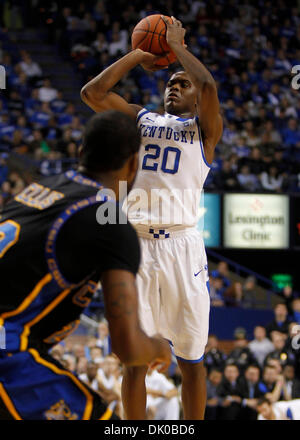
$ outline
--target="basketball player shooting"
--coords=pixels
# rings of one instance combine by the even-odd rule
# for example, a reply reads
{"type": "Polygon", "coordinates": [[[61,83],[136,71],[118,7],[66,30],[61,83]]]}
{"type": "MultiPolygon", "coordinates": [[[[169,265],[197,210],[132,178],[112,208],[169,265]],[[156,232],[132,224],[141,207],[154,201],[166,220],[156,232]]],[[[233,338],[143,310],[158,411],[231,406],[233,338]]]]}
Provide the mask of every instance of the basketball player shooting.
{"type": "MultiPolygon", "coordinates": [[[[198,220],[197,212],[202,188],[211,166],[215,147],[222,134],[222,120],[220,115],[216,84],[212,76],[202,63],[188,51],[183,43],[185,31],[180,21],[172,17],[172,22],[161,16],[166,26],[166,41],[184,70],[173,74],[167,84],[164,96],[165,115],[149,112],[136,104],[130,104],[111,90],[130,70],[140,64],[147,70],[154,71],[160,69],[166,54],[159,56],[136,49],[132,51],[107,68],[82,88],[81,95],[83,101],[98,113],[113,108],[135,118],[141,131],[142,144],[139,154],[139,169],[133,189],[143,189],[150,196],[152,190],[188,190],[184,202],[176,195],[171,201],[162,199],[162,205],[171,203],[174,212],[184,211],[184,219],[180,222],[166,217],[161,212],[159,203],[138,207],[129,200],[128,207],[129,217],[139,235],[142,251],[142,261],[137,278],[139,298],[139,319],[146,333],[150,335],[159,333],[172,344],[182,375],[182,401],[185,419],[203,419],[206,401],[205,373],[202,361],[208,334],[209,310],[209,290],[206,254],[202,238],[196,227],[198,220]]],[[[146,419],[146,400],[145,377],[148,366],[125,367],[122,389],[122,396],[126,419],[146,419]]]]}

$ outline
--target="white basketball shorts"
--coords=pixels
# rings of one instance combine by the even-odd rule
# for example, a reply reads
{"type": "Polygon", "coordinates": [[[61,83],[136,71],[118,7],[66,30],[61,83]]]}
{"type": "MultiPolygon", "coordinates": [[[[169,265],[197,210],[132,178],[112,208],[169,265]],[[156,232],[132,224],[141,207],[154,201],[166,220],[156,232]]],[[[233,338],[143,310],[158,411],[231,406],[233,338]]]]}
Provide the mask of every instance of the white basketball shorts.
{"type": "Polygon", "coordinates": [[[149,336],[159,333],[171,343],[176,357],[182,360],[192,362],[200,362],[203,358],[208,335],[210,299],[209,294],[209,282],[206,253],[201,235],[195,228],[187,228],[183,230],[172,232],[168,230],[147,228],[147,231],[139,229],[137,231],[139,235],[142,255],[140,268],[137,277],[137,284],[139,299],[139,315],[141,326],[149,336]]]}

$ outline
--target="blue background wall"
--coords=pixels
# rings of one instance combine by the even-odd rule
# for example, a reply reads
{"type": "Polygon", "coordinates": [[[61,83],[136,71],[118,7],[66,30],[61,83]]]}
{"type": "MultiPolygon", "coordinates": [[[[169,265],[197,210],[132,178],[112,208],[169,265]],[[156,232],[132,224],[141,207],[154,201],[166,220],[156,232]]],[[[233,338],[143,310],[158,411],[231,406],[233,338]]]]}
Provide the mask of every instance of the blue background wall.
{"type": "Polygon", "coordinates": [[[226,308],[220,307],[211,307],[210,318],[210,323],[209,334],[216,334],[220,340],[230,340],[234,339],[234,330],[238,327],[246,328],[248,341],[249,340],[253,339],[253,330],[256,325],[262,325],[264,326],[274,319],[274,312],[269,310],[246,309],[227,307],[226,308]]]}

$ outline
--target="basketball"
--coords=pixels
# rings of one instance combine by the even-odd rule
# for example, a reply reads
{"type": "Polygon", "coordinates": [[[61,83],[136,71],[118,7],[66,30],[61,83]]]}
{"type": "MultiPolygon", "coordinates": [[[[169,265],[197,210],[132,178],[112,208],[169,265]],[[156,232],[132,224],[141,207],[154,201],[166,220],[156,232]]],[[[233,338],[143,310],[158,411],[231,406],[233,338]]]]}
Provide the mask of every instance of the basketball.
{"type": "MultiPolygon", "coordinates": [[[[166,67],[177,60],[176,56],[167,43],[166,36],[167,27],[160,14],[156,14],[145,17],[135,27],[133,31],[131,40],[133,50],[138,48],[146,52],[149,52],[155,55],[160,55],[166,53],[168,54],[157,62],[157,65],[166,67]]],[[[172,22],[171,17],[164,16],[168,22],[172,22]]]]}

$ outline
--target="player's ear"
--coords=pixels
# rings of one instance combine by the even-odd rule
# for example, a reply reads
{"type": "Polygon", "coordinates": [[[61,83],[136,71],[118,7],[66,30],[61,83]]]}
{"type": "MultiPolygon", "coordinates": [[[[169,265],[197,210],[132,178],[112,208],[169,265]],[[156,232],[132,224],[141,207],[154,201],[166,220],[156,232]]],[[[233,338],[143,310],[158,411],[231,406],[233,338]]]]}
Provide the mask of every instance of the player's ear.
{"type": "Polygon", "coordinates": [[[128,160],[128,181],[132,181],[135,178],[138,168],[139,161],[138,152],[135,152],[128,160]]]}

